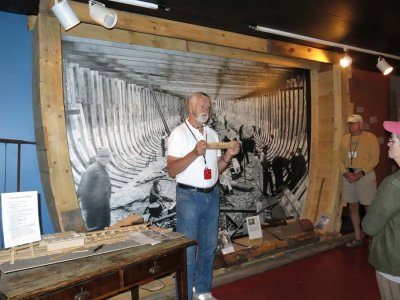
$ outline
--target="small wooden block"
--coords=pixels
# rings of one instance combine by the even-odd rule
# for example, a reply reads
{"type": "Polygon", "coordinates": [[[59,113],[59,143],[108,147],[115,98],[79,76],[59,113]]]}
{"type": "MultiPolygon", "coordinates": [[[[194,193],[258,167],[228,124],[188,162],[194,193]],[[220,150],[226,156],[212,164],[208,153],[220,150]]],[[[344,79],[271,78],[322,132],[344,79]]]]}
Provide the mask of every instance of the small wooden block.
{"type": "Polygon", "coordinates": [[[14,247],[13,246],[10,250],[10,264],[14,264],[15,260],[15,253],[16,251],[14,247]]]}
{"type": "Polygon", "coordinates": [[[229,142],[211,142],[207,143],[207,149],[227,149],[234,148],[236,144],[236,141],[233,141],[229,142]]]}

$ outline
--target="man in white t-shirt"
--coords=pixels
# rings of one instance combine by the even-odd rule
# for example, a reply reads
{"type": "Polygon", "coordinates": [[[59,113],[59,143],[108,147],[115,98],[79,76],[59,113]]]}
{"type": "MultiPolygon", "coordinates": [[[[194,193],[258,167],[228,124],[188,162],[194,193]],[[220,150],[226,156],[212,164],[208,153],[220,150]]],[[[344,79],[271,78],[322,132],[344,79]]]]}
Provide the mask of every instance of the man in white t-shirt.
{"type": "Polygon", "coordinates": [[[177,178],[176,200],[177,231],[183,233],[188,237],[198,241],[196,254],[196,245],[187,249],[188,275],[188,299],[192,299],[192,287],[194,290],[193,299],[216,299],[211,294],[213,261],[217,243],[220,192],[218,181],[219,175],[224,172],[232,158],[239,152],[240,146],[238,142],[234,144],[234,148],[227,149],[223,157],[219,149],[207,149],[207,142],[220,142],[217,133],[205,124],[210,117],[211,101],[209,96],[202,92],[198,92],[191,95],[188,104],[189,117],[183,123],[173,130],[168,141],[168,155],[167,159],[169,176],[177,178]]]}

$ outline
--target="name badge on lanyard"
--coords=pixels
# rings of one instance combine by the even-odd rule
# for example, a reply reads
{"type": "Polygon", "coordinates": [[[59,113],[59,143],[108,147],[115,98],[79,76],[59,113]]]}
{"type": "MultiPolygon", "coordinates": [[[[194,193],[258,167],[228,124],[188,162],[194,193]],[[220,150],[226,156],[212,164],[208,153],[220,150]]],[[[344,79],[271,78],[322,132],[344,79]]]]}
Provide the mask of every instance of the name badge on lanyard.
{"type": "Polygon", "coordinates": [[[204,170],[204,179],[208,180],[212,178],[212,174],[211,169],[210,169],[206,167],[204,170]]]}
{"type": "Polygon", "coordinates": [[[349,151],[348,153],[348,157],[351,159],[357,157],[357,151],[349,151]]]}

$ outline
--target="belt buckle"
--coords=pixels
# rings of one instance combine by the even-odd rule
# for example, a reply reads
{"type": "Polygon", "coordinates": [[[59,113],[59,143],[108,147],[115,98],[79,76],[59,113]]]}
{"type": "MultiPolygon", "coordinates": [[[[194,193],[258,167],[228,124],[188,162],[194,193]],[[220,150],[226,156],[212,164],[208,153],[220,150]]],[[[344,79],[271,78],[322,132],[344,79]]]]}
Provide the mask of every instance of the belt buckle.
{"type": "Polygon", "coordinates": [[[203,192],[205,193],[209,193],[214,189],[215,185],[214,186],[207,188],[202,188],[203,192]]]}

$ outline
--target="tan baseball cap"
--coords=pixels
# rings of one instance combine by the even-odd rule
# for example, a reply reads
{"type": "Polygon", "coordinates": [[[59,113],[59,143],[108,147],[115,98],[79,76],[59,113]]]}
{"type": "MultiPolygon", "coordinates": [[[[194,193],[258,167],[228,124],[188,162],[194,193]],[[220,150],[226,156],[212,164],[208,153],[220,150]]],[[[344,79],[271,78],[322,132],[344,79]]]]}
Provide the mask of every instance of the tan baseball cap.
{"type": "Polygon", "coordinates": [[[347,119],[347,123],[363,123],[363,120],[361,116],[357,114],[354,114],[350,115],[347,119]]]}

